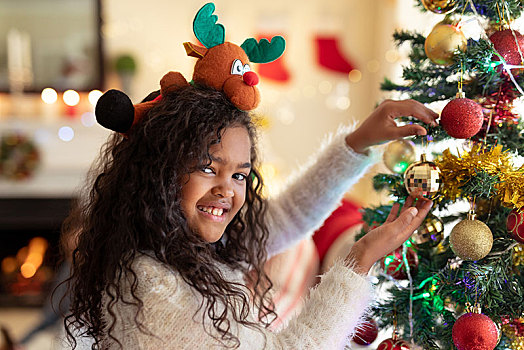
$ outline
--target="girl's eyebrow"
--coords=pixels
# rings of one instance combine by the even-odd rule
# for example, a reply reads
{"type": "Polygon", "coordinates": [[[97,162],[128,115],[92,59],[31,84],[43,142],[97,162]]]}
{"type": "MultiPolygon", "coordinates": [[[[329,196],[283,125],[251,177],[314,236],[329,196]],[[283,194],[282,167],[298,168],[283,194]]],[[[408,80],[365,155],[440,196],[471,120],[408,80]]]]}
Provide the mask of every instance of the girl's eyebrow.
{"type": "MultiPolygon", "coordinates": [[[[246,169],[251,169],[251,164],[250,162],[247,162],[243,163],[239,163],[237,166],[237,168],[246,169]]],[[[226,163],[222,158],[211,155],[210,156],[211,160],[214,162],[221,163],[219,164],[224,164],[226,163]]]]}

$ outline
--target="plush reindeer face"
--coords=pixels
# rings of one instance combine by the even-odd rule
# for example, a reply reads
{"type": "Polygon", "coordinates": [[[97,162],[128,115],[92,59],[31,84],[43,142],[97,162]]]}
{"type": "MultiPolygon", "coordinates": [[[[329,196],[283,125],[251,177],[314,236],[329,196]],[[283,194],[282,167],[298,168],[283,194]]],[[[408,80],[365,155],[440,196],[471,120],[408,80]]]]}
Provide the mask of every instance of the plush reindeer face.
{"type": "Polygon", "coordinates": [[[198,46],[188,43],[184,44],[188,55],[199,58],[194,68],[193,79],[195,83],[205,85],[223,91],[233,104],[241,110],[251,110],[257,107],[260,99],[259,93],[256,87],[258,83],[258,76],[251,69],[249,62],[262,63],[270,62],[276,59],[284,52],[285,42],[282,37],[274,37],[271,43],[264,39],[259,43],[253,38],[248,39],[240,46],[228,42],[224,42],[225,32],[224,28],[221,24],[217,24],[217,16],[213,15],[214,9],[214,4],[208,3],[201,8],[195,18],[193,26],[195,35],[205,47],[198,46]]]}
{"type": "MultiPolygon", "coordinates": [[[[261,63],[268,63],[281,56],[285,48],[285,40],[279,36],[273,37],[270,42],[264,38],[258,42],[252,38],[245,40],[243,44],[239,46],[229,42],[225,42],[225,28],[220,24],[216,23],[218,18],[213,14],[215,7],[213,3],[208,3],[201,8],[194,19],[193,26],[194,33],[204,47],[188,43],[184,43],[187,54],[198,59],[195,65],[193,76],[194,83],[210,87],[223,92],[235,106],[241,110],[248,111],[257,107],[260,97],[257,87],[258,77],[251,69],[248,62],[261,63]]],[[[145,114],[152,107],[166,94],[189,84],[180,72],[169,72],[160,80],[161,94],[156,99],[134,105],[126,94],[117,90],[109,90],[98,100],[95,113],[99,124],[111,130],[119,132],[125,135],[145,114]]]]}
{"type": "Polygon", "coordinates": [[[251,69],[248,56],[242,48],[232,43],[227,42],[208,49],[186,43],[185,46],[189,55],[200,57],[195,65],[193,76],[193,81],[198,84],[205,85],[224,92],[233,104],[238,108],[242,110],[253,110],[258,104],[260,99],[258,90],[256,86],[258,83],[258,76],[251,69]]]}

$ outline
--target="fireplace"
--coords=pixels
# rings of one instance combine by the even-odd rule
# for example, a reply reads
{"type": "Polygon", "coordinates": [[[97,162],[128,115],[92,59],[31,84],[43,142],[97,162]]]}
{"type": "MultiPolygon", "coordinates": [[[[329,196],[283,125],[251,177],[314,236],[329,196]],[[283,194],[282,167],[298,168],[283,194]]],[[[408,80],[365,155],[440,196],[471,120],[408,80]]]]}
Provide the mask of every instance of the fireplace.
{"type": "Polygon", "coordinates": [[[60,229],[62,222],[70,212],[71,198],[0,198],[0,307],[42,306],[52,287],[56,271],[61,260],[59,247],[60,229]]]}

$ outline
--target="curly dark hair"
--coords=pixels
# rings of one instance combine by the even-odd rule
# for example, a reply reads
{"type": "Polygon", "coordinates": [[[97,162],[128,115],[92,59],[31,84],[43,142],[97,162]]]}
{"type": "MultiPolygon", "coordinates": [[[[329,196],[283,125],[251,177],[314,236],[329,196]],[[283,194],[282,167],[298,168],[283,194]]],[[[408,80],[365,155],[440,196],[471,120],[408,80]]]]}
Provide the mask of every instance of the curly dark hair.
{"type": "Polygon", "coordinates": [[[267,256],[265,248],[269,232],[265,224],[266,203],[261,194],[263,183],[257,168],[256,129],[251,114],[239,110],[220,92],[208,88],[189,86],[163,97],[140,122],[133,126],[127,137],[114,133],[101,150],[101,156],[91,171],[91,184],[87,193],[72,212],[64,227],[75,227],[79,232],[73,256],[73,266],[70,280],[72,299],[71,313],[65,318],[67,334],[72,346],[76,347],[74,335],[80,329],[84,335],[94,339],[93,349],[100,348],[102,339],[109,337],[121,346],[121,342],[112,335],[116,319],[113,306],[118,302],[131,303],[120,287],[123,281],[130,278],[132,303],[136,306],[135,320],[140,331],[149,332],[137,319],[143,304],[136,294],[138,279],[132,263],[140,252],[153,251],[156,259],[176,269],[185,281],[203,296],[203,318],[209,317],[220,336],[218,340],[227,347],[239,347],[239,339],[230,332],[232,320],[249,327],[261,327],[258,323],[248,321],[251,297],[238,286],[223,279],[217,267],[217,261],[234,269],[238,269],[252,279],[253,300],[264,317],[264,324],[269,325],[276,315],[268,293],[273,284],[262,268],[267,256]],[[189,228],[180,206],[182,181],[187,175],[211,163],[209,147],[219,141],[224,129],[235,126],[246,127],[251,140],[251,173],[246,182],[246,199],[242,208],[225,230],[226,242],[208,243],[189,228]],[[239,310],[234,307],[233,299],[240,299],[243,305],[239,310]],[[216,314],[217,305],[225,305],[225,311],[216,314]],[[104,294],[110,299],[106,306],[103,302],[104,294]]]}

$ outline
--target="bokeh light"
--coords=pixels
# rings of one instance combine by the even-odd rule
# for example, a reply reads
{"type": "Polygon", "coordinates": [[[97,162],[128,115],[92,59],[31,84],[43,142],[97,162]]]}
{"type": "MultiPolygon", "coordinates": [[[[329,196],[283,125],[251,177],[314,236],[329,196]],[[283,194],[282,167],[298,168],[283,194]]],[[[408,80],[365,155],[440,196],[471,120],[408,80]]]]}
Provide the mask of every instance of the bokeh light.
{"type": "Polygon", "coordinates": [[[72,128],[67,126],[66,126],[59,128],[58,134],[59,138],[63,141],[67,142],[71,141],[74,137],[74,132],[72,128]]]}
{"type": "Polygon", "coordinates": [[[47,104],[52,104],[56,102],[58,98],[58,94],[57,93],[54,89],[50,88],[46,88],[42,90],[41,97],[42,101],[47,104]]]}
{"type": "Polygon", "coordinates": [[[95,106],[99,98],[101,97],[103,93],[99,90],[92,90],[88,95],[88,99],[91,105],[95,106]]]}
{"type": "Polygon", "coordinates": [[[76,106],[80,101],[80,95],[74,90],[68,90],[64,92],[63,96],[63,100],[66,105],[71,106],[76,106]]]}

